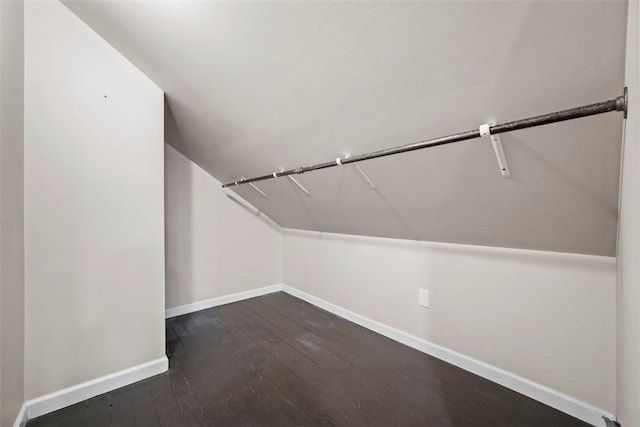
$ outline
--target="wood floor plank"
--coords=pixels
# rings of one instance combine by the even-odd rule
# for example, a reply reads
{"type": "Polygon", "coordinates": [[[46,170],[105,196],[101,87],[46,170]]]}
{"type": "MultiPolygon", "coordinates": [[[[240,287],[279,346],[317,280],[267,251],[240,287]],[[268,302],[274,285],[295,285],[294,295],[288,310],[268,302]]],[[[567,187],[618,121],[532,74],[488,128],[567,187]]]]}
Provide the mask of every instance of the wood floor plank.
{"type": "Polygon", "coordinates": [[[279,292],[166,320],[166,345],[171,371],[29,421],[27,427],[142,426],[431,426],[437,427],[456,426],[551,426],[562,427],[585,426],[583,422],[503,387],[354,324],[287,294],[279,292]]]}

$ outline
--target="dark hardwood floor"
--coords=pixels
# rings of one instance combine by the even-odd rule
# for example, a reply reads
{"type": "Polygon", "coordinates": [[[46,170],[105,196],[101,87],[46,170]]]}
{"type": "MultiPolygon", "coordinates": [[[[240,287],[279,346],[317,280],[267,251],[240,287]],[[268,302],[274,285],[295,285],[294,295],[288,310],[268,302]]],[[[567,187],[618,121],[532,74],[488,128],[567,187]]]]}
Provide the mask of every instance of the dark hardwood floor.
{"type": "Polygon", "coordinates": [[[167,351],[170,361],[169,372],[108,393],[30,421],[28,427],[59,426],[259,426],[326,425],[363,426],[583,426],[587,424],[515,392],[386,338],[283,293],[277,293],[166,320],[167,351]]]}

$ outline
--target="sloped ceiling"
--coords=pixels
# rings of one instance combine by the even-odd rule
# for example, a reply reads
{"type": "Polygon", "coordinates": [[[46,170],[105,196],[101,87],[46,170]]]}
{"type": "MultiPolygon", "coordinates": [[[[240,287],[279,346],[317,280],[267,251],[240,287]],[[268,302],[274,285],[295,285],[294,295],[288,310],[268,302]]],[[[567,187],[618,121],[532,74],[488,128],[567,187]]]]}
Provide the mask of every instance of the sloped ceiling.
{"type": "MultiPolygon", "coordinates": [[[[67,1],[66,5],[165,90],[168,102],[165,139],[220,181],[225,182],[319,162],[475,128],[487,121],[503,122],[613,98],[622,94],[626,11],[626,2],[153,2],[67,1]]],[[[296,176],[312,195],[307,196],[285,177],[258,184],[269,197],[265,198],[248,186],[237,187],[237,192],[284,227],[344,233],[606,255],[615,254],[619,165],[623,118],[619,112],[506,134],[502,138],[513,177],[502,179],[489,141],[477,140],[363,162],[361,166],[378,187],[371,191],[352,165],[296,176]]]]}

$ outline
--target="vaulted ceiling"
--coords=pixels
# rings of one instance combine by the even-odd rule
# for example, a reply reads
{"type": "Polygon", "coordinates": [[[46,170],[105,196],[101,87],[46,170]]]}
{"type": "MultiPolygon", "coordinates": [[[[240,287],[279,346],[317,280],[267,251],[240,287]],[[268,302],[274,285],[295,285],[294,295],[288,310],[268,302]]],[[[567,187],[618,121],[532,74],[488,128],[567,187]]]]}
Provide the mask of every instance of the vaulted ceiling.
{"type": "MultiPolygon", "coordinates": [[[[221,182],[273,172],[471,129],[487,121],[503,122],[609,99],[622,95],[627,2],[208,2],[64,1],[66,5],[162,88],[168,101],[165,139],[221,182]]],[[[606,255],[615,254],[619,166],[623,119],[619,112],[504,134],[502,140],[513,177],[502,179],[490,143],[481,139],[364,162],[360,165],[378,188],[371,191],[352,165],[296,176],[311,194],[305,194],[285,177],[259,183],[267,199],[248,186],[234,187],[237,192],[284,227],[344,233],[606,255]]]]}

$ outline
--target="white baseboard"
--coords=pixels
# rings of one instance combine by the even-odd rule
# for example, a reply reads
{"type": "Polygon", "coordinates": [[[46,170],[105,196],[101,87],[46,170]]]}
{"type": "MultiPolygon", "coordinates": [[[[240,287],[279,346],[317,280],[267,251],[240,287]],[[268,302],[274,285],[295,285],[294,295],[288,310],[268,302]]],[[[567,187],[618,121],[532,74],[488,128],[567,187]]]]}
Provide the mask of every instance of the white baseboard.
{"type": "Polygon", "coordinates": [[[169,318],[202,310],[239,301],[264,295],[271,293],[277,292],[282,290],[283,285],[279,284],[241,292],[192,303],[166,309],[164,317],[169,318]]]}
{"type": "Polygon", "coordinates": [[[52,393],[30,400],[26,402],[27,414],[28,420],[52,412],[110,391],[159,374],[168,370],[168,358],[165,356],[158,359],[98,378],[52,393]]]}
{"type": "Polygon", "coordinates": [[[27,407],[26,403],[23,403],[19,412],[13,425],[13,427],[25,427],[27,422],[27,407]]]}
{"type": "Polygon", "coordinates": [[[532,381],[465,355],[386,325],[284,284],[282,290],[291,295],[389,338],[447,362],[527,396],[593,425],[600,427],[605,427],[603,415],[615,421],[615,416],[581,401],[532,381]]]}
{"type": "MultiPolygon", "coordinates": [[[[166,310],[166,318],[172,317],[272,293],[282,291],[373,331],[499,384],[598,427],[605,427],[603,415],[615,421],[615,416],[586,403],[527,379],[494,366],[394,328],[361,315],[287,285],[279,284],[233,294],[172,308],[166,310]]],[[[164,357],[159,359],[90,381],[26,402],[21,413],[25,411],[29,419],[40,416],[115,389],[166,371],[168,367],[168,359],[164,357]]],[[[16,427],[20,425],[16,419],[16,427]]]]}

